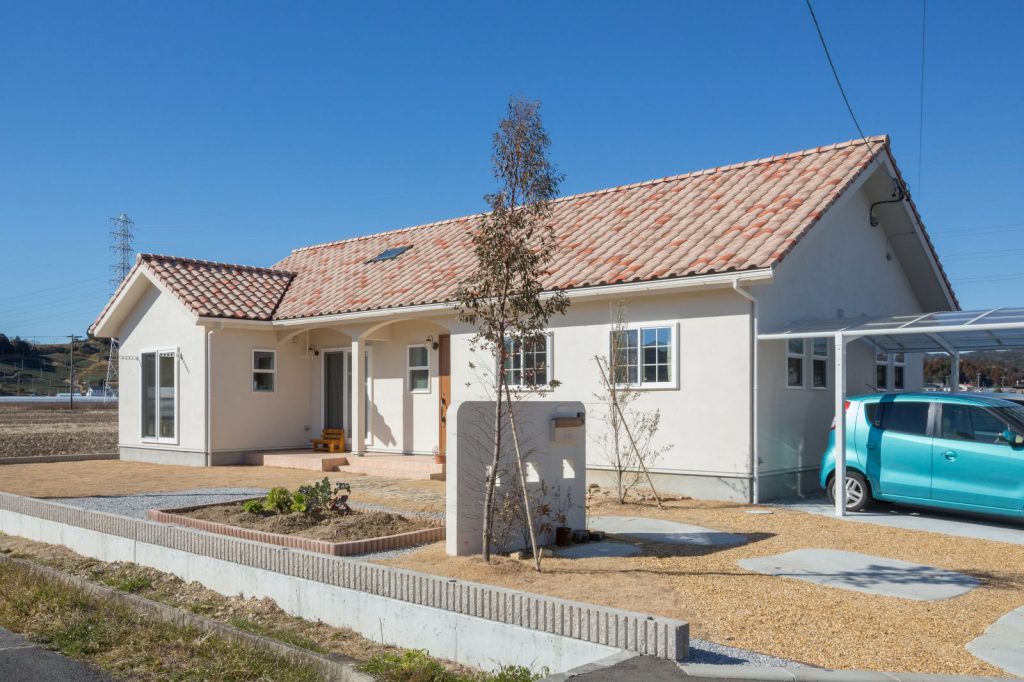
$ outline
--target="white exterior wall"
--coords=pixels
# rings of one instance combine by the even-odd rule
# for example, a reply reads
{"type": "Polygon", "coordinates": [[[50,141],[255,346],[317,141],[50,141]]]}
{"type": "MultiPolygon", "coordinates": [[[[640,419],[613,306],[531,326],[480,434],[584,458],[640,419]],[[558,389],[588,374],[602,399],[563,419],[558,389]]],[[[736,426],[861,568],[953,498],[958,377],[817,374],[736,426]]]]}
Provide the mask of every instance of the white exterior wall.
{"type": "MultiPolygon", "coordinates": [[[[732,499],[746,499],[750,460],[750,310],[748,302],[729,288],[691,293],[624,296],[626,325],[673,326],[676,330],[673,371],[678,378],[678,388],[644,390],[631,407],[640,410],[660,409],[662,421],[653,447],[671,447],[652,467],[661,490],[732,499]]],[[[591,477],[605,482],[608,468],[607,458],[599,444],[606,408],[594,397],[601,392],[600,374],[594,357],[607,355],[614,301],[576,301],[571,305],[566,315],[552,320],[552,377],[562,384],[530,399],[583,402],[587,415],[587,464],[591,477]]],[[[452,334],[452,384],[455,401],[487,400],[491,397],[481,384],[488,359],[473,355],[468,348],[472,333],[452,334]],[[470,360],[478,367],[470,370],[470,360]]]]}
{"type": "Polygon", "coordinates": [[[317,359],[308,357],[303,343],[288,341],[278,344],[276,331],[241,327],[227,327],[213,332],[211,347],[212,391],[211,410],[212,433],[211,444],[217,463],[237,463],[242,461],[245,452],[309,446],[313,426],[309,419],[313,391],[311,366],[318,364],[317,359]],[[275,391],[271,392],[256,392],[252,390],[252,353],[254,349],[276,351],[275,391]]]}
{"type": "MultiPolygon", "coordinates": [[[[775,330],[792,321],[924,312],[893,249],[887,247],[887,238],[882,228],[869,225],[870,197],[859,187],[844,195],[794,248],[777,269],[772,283],[751,290],[760,299],[759,325],[762,332],[775,330]],[[886,259],[887,249],[893,258],[886,259]]],[[[811,361],[807,360],[804,373],[807,389],[786,388],[786,346],[784,341],[769,341],[760,343],[758,401],[761,498],[766,499],[817,490],[819,461],[827,444],[829,426],[834,414],[834,381],[830,349],[828,390],[811,389],[811,361]]],[[[874,350],[861,341],[852,341],[847,348],[847,394],[854,395],[874,392],[875,374],[874,350]]],[[[919,390],[923,383],[923,355],[907,355],[905,375],[905,390],[919,390]]]]}
{"type": "Polygon", "coordinates": [[[173,297],[149,284],[119,329],[120,349],[119,383],[120,387],[119,410],[119,448],[123,459],[143,459],[171,463],[203,464],[205,451],[205,363],[204,330],[195,324],[195,318],[173,297]],[[141,352],[171,348],[177,349],[177,443],[146,441],[142,440],[141,395],[141,352]]]}

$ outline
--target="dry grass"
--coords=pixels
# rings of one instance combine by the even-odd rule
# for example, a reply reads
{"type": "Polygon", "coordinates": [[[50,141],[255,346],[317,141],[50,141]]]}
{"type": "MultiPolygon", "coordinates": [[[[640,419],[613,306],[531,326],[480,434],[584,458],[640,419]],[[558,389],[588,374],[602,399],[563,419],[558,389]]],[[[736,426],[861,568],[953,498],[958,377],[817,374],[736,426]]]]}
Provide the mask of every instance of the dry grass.
{"type": "Polygon", "coordinates": [[[107,406],[88,405],[70,411],[63,405],[41,405],[5,404],[0,406],[0,458],[12,457],[73,454],[111,453],[117,450],[117,405],[107,406]]]}
{"type": "MultiPolygon", "coordinates": [[[[373,642],[352,631],[306,620],[286,614],[270,599],[245,599],[238,597],[224,597],[196,583],[186,583],[171,575],[135,564],[107,563],[81,556],[61,546],[49,545],[0,534],[0,552],[50,566],[93,582],[102,583],[254,632],[320,653],[343,655],[364,663],[384,654],[401,654],[404,650],[373,642]]],[[[443,662],[444,669],[459,675],[461,679],[478,679],[478,673],[458,664],[443,662]]],[[[217,676],[194,676],[188,679],[225,679],[217,676]]]]}
{"type": "Polygon", "coordinates": [[[443,495],[444,481],[387,481],[345,473],[320,473],[306,470],[245,466],[202,468],[110,460],[95,461],[5,465],[0,468],[0,491],[40,498],[100,496],[150,492],[166,492],[201,488],[230,487],[270,488],[280,486],[293,489],[302,484],[314,482],[328,476],[332,481],[343,480],[353,483],[352,501],[381,504],[405,511],[420,511],[430,506],[416,497],[443,495]]]}
{"type": "Polygon", "coordinates": [[[964,647],[1000,616],[1024,604],[1024,546],[853,523],[784,509],[773,509],[771,515],[750,515],[748,505],[683,500],[671,502],[664,512],[646,503],[621,506],[612,502],[597,503],[594,513],[657,517],[744,534],[753,540],[744,546],[731,548],[649,545],[642,557],[606,559],[545,559],[543,574],[532,572],[529,562],[499,557],[489,567],[478,558],[447,557],[441,542],[383,563],[471,581],[477,581],[691,621],[692,635],[824,667],[999,676],[1003,672],[972,656],[964,647]],[[982,581],[982,585],[963,596],[940,602],[922,602],[870,595],[744,571],[735,563],[741,558],[770,555],[806,547],[841,549],[932,565],[973,575],[982,581]]]}

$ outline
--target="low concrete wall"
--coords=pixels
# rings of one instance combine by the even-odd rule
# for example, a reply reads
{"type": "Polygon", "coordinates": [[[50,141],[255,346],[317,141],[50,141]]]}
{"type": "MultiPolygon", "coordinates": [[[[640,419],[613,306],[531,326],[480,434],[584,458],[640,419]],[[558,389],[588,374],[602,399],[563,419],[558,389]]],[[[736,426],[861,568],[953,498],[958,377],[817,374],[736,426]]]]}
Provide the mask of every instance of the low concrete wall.
{"type": "Polygon", "coordinates": [[[209,534],[191,529],[101,513],[0,492],[0,532],[48,543],[63,545],[79,553],[105,561],[124,561],[152,567],[201,584],[222,594],[272,599],[288,613],[355,630],[364,636],[398,646],[426,649],[433,655],[492,670],[505,663],[562,671],[604,658],[623,649],[671,659],[685,658],[688,646],[688,625],[683,622],[441,577],[209,534]]]}
{"type": "Polygon", "coordinates": [[[96,454],[79,454],[57,455],[26,456],[20,457],[0,458],[0,465],[46,463],[66,462],[100,460],[114,460],[119,459],[118,453],[98,453],[96,454]]]}

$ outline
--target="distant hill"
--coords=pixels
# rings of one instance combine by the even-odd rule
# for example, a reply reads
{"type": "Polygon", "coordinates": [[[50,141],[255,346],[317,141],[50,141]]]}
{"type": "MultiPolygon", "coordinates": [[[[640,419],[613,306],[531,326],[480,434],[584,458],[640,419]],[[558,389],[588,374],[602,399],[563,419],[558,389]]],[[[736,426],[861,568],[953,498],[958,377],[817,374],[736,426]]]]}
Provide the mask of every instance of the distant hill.
{"type": "MultiPolygon", "coordinates": [[[[34,344],[16,337],[12,339],[0,333],[0,395],[52,395],[69,391],[69,368],[70,348],[68,344],[34,344]]],[[[100,387],[106,377],[109,343],[106,339],[85,339],[76,341],[74,352],[76,387],[79,392],[84,392],[89,386],[100,387]]]]}
{"type": "MultiPolygon", "coordinates": [[[[1008,350],[1004,351],[982,351],[960,354],[960,377],[961,383],[977,384],[980,375],[981,386],[987,388],[1024,388],[1024,350],[1008,350]]],[[[925,381],[929,383],[945,384],[950,373],[951,358],[944,354],[927,357],[924,368],[925,381]]]]}

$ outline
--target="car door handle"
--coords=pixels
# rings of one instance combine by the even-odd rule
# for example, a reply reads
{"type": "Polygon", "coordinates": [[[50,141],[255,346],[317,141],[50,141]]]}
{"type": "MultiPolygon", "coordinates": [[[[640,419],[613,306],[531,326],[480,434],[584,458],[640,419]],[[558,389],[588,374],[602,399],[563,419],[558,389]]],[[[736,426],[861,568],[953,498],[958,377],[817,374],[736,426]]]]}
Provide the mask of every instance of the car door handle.
{"type": "Polygon", "coordinates": [[[944,458],[949,461],[955,461],[957,457],[957,453],[954,451],[947,451],[943,453],[944,458]]]}

